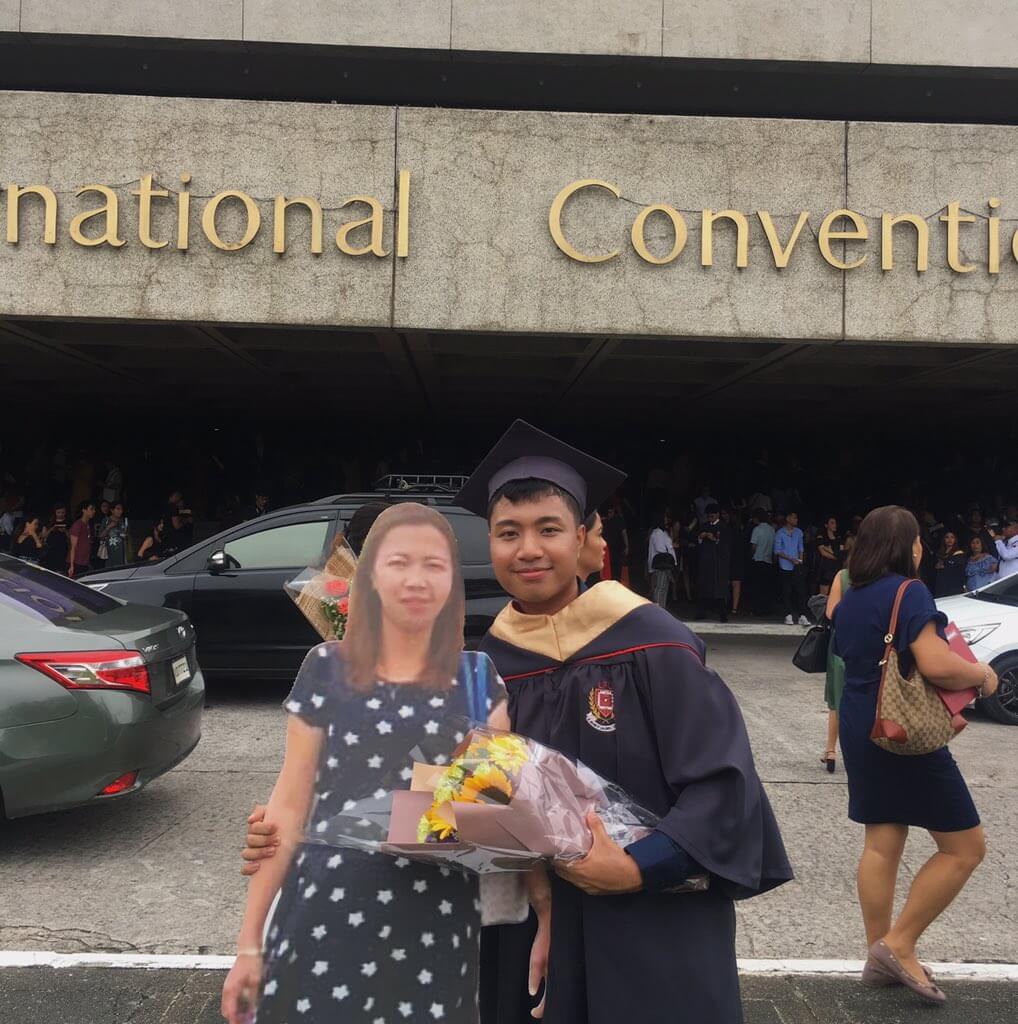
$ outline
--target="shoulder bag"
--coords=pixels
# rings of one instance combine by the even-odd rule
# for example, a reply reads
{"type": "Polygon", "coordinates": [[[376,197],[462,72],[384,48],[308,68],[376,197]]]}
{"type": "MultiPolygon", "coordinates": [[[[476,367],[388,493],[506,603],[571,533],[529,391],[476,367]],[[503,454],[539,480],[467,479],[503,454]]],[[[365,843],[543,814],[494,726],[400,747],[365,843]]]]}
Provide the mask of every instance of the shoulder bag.
{"type": "Polygon", "coordinates": [[[897,754],[912,756],[927,754],[946,746],[964,726],[964,718],[952,716],[935,687],[924,679],[916,665],[907,677],[901,674],[898,650],[894,647],[901,602],[907,588],[916,580],[905,580],[897,590],[888,631],[885,637],[885,649],[874,724],[871,733],[871,740],[884,750],[897,754]]]}
{"type": "Polygon", "coordinates": [[[829,647],[832,630],[832,625],[825,615],[817,624],[809,628],[803,637],[792,659],[793,665],[803,671],[809,673],[821,673],[826,671],[829,647]]]}

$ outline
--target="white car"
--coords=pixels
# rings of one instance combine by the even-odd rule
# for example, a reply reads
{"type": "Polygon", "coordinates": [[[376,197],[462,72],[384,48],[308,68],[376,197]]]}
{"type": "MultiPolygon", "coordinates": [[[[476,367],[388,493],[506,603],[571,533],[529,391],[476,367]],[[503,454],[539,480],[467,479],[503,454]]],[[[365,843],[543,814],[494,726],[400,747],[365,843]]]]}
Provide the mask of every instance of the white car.
{"type": "Polygon", "coordinates": [[[994,696],[978,702],[980,708],[997,721],[1011,725],[1018,725],[1018,573],[994,582],[974,592],[938,599],[937,606],[958,628],[979,660],[990,663],[999,676],[999,688],[994,696]]]}

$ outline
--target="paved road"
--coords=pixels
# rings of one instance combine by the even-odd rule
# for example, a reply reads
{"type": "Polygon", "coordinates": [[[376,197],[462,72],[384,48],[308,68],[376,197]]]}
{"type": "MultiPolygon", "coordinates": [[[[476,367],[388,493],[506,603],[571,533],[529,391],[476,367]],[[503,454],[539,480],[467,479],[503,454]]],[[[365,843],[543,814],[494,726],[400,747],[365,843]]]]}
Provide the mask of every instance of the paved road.
{"type": "MultiPolygon", "coordinates": [[[[59,970],[32,968],[0,972],[0,1018],[7,1024],[223,1024],[218,1012],[223,973],[212,971],[159,971],[92,969],[59,970]]],[[[902,990],[867,990],[854,979],[834,976],[800,976],[789,978],[764,976],[743,978],[742,987],[747,1024],[908,1024],[930,1021],[930,1009],[902,990]]],[[[959,981],[943,984],[950,1002],[935,1012],[937,1024],[1012,1024],[1018,1017],[1018,985],[1012,983],[959,981]]]]}
{"type": "MultiPolygon", "coordinates": [[[[239,687],[212,691],[203,741],[191,759],[140,794],[95,808],[11,822],[0,831],[0,893],[17,895],[0,916],[0,949],[174,953],[230,953],[240,918],[244,886],[237,872],[242,823],[252,802],[267,796],[282,756],[284,689],[239,687]]],[[[711,638],[709,659],[734,688],[744,710],[762,776],[766,782],[799,877],[793,884],[739,906],[739,955],[760,958],[859,958],[863,953],[863,937],[854,895],[854,871],[862,830],[846,820],[844,774],[826,775],[819,764],[825,718],[819,677],[807,677],[789,666],[793,638],[711,638]]],[[[1018,961],[1018,914],[1010,879],[1018,876],[1018,731],[976,717],[956,744],[956,754],[973,789],[989,833],[990,855],[956,905],[931,930],[921,952],[932,961],[1018,961]]],[[[905,875],[915,871],[932,849],[927,835],[917,833],[909,844],[905,875]]]]}

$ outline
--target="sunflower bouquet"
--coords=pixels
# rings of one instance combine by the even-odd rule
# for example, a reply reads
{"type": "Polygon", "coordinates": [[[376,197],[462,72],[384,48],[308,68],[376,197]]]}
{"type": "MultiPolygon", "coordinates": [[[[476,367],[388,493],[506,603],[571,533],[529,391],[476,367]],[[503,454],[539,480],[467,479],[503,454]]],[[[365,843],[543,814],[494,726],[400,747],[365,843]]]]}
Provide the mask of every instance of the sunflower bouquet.
{"type": "Polygon", "coordinates": [[[459,803],[488,803],[507,806],[511,803],[523,769],[530,759],[527,741],[516,735],[473,732],[465,750],[446,768],[435,785],[432,804],[418,821],[417,838],[419,843],[458,843],[460,839],[454,813],[442,812],[443,805],[459,803]]]}
{"type": "Polygon", "coordinates": [[[609,836],[624,846],[645,836],[660,820],[616,785],[555,750],[517,734],[501,731],[460,716],[441,716],[436,725],[403,759],[387,758],[382,775],[372,777],[372,791],[351,798],[329,815],[316,814],[305,836],[307,842],[351,848],[447,867],[453,865],[478,874],[527,871],[541,860],[573,860],[588,854],[592,840],[587,818],[592,810],[599,815],[609,836]]]}

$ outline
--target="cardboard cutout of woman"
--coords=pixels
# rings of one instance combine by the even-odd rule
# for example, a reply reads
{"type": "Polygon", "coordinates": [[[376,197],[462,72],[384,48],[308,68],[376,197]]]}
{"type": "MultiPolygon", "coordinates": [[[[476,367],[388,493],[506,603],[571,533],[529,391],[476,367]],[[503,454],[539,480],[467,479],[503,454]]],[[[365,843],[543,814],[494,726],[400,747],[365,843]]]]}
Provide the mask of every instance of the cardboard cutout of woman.
{"type": "MultiPolygon", "coordinates": [[[[404,502],[381,512],[366,539],[353,580],[344,640],[322,643],[308,653],[285,705],[289,715],[285,759],[265,816],[279,825],[280,845],[251,882],[235,962],[224,985],[222,1011],[229,1024],[342,1021],[351,1024],[420,1020],[476,1024],[481,909],[477,876],[402,859],[304,842],[314,825],[379,792],[397,760],[435,731],[442,716],[469,716],[466,679],[476,676],[476,661],[488,656],[463,650],[464,592],[456,539],[447,521],[436,509],[404,502]],[[265,935],[266,920],[278,892],[278,902],[265,935]]],[[[492,727],[508,729],[504,685],[492,669],[485,701],[492,727]]]]}

